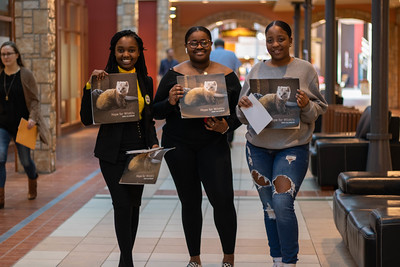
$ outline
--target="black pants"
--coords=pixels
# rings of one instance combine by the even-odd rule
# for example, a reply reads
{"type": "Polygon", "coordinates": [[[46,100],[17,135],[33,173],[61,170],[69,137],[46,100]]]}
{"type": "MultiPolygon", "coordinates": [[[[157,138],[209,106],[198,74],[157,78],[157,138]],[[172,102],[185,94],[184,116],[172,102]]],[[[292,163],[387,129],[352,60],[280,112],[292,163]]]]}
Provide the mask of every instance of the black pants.
{"type": "Polygon", "coordinates": [[[99,161],[101,170],[111,195],[114,212],[114,222],[117,239],[121,254],[120,257],[119,267],[132,267],[133,265],[132,252],[139,222],[139,213],[144,185],[130,185],[118,184],[125,167],[125,160],[121,159],[115,164],[101,160],[99,161]]]}
{"type": "Polygon", "coordinates": [[[202,183],[209,200],[214,210],[214,220],[221,242],[224,254],[234,254],[237,226],[236,213],[234,205],[234,199],[230,150],[226,137],[222,136],[219,140],[211,144],[191,145],[186,145],[175,141],[164,135],[162,139],[164,147],[176,147],[176,149],[172,150],[165,154],[166,161],[175,183],[182,206],[182,220],[186,241],[190,256],[195,256],[200,255],[202,223],[202,183]]]}

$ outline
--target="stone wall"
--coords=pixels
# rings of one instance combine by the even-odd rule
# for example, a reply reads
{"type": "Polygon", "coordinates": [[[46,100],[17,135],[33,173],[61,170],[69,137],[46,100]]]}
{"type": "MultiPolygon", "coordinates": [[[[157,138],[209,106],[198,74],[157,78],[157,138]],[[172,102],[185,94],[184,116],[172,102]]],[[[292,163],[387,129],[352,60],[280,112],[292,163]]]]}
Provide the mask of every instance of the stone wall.
{"type": "Polygon", "coordinates": [[[169,17],[169,12],[170,5],[169,1],[161,0],[157,0],[157,70],[159,70],[160,63],[162,59],[166,57],[166,49],[172,46],[172,38],[171,20],[169,17]]]}
{"type": "Polygon", "coordinates": [[[135,32],[137,32],[138,26],[138,21],[139,11],[138,0],[118,0],[117,7],[117,31],[125,30],[129,29],[135,32]]]}
{"type": "MultiPolygon", "coordinates": [[[[15,31],[16,43],[20,51],[25,66],[32,71],[38,84],[40,101],[41,101],[41,111],[51,131],[50,144],[46,145],[37,140],[36,148],[32,153],[39,172],[52,172],[55,170],[56,150],[56,72],[55,64],[56,60],[56,31],[55,8],[55,0],[29,0],[31,1],[15,0],[15,31]]],[[[24,170],[19,163],[18,170],[24,170]]]]}

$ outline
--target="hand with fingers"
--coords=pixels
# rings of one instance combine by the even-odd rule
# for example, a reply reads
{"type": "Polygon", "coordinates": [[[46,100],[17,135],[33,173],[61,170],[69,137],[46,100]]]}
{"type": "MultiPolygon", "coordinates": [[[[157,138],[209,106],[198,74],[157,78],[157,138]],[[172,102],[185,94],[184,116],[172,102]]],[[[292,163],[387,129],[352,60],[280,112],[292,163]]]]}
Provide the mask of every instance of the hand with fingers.
{"type": "Polygon", "coordinates": [[[183,97],[184,93],[183,87],[179,84],[176,84],[170,89],[169,94],[168,100],[171,105],[175,105],[178,103],[179,99],[183,97]]]}

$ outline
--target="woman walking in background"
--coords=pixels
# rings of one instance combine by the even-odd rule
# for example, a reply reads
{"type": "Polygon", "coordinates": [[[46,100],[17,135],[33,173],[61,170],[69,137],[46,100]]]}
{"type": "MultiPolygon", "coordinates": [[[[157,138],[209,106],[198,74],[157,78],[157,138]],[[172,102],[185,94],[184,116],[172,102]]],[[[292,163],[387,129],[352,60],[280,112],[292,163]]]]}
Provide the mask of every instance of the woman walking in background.
{"type": "MultiPolygon", "coordinates": [[[[6,164],[9,144],[12,138],[15,141],[19,124],[22,117],[28,121],[28,130],[37,125],[40,139],[43,143],[48,144],[50,136],[48,128],[40,112],[40,103],[38,93],[38,87],[35,79],[31,71],[24,67],[20,53],[15,43],[10,41],[1,44],[0,51],[0,148],[0,208],[4,208],[5,198],[6,164]]],[[[28,199],[33,201],[37,196],[37,180],[38,176],[36,166],[31,157],[31,149],[25,146],[15,142],[15,145],[17,149],[19,158],[28,177],[28,199]]]]}

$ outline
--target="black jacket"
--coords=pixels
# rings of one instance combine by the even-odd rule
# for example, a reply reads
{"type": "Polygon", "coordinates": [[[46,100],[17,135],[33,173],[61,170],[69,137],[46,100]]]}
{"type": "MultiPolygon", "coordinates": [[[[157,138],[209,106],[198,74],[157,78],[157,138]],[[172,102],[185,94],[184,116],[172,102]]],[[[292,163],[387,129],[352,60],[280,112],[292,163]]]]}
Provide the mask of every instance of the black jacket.
{"type": "MultiPolygon", "coordinates": [[[[94,151],[96,157],[103,160],[113,163],[116,163],[120,149],[124,126],[124,123],[111,123],[113,124],[102,124],[99,130],[94,151]]],[[[144,98],[147,94],[150,99],[150,103],[146,103],[142,112],[142,122],[144,127],[144,131],[146,146],[149,148],[158,143],[153,118],[152,104],[153,100],[153,83],[151,77],[146,77],[146,81],[143,81],[138,74],[139,87],[144,98]]],[[[91,105],[91,90],[87,90],[84,86],[80,114],[82,123],[87,126],[93,124],[91,105]]],[[[129,123],[131,122],[124,122],[129,123]]]]}

